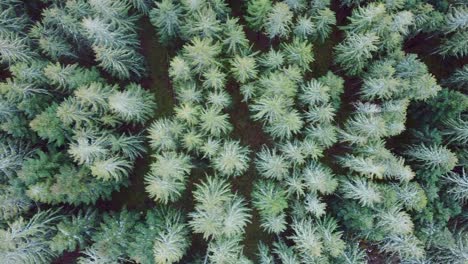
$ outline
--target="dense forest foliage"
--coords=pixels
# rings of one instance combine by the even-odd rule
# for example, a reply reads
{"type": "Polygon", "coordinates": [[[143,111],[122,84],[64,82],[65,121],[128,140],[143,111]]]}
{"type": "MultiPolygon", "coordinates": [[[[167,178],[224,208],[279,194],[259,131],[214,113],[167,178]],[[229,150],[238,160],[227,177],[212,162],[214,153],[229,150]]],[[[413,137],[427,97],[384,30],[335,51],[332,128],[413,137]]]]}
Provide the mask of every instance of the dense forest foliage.
{"type": "Polygon", "coordinates": [[[67,263],[90,264],[130,263],[269,264],[451,263],[468,264],[468,2],[461,0],[266,0],[0,0],[0,263],[13,264],[67,263]]]}

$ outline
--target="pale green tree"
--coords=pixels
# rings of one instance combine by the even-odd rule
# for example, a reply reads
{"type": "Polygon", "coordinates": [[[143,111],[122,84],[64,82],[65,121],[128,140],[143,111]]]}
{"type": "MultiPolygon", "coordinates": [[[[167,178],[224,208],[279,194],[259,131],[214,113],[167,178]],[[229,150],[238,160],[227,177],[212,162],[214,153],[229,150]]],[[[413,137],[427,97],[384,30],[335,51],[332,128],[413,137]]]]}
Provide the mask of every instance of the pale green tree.
{"type": "Polygon", "coordinates": [[[250,151],[248,147],[241,146],[239,141],[225,141],[223,145],[221,146],[217,155],[212,158],[212,164],[214,168],[220,175],[229,177],[230,176],[236,177],[241,175],[248,169],[249,155],[250,151]]]}
{"type": "Polygon", "coordinates": [[[256,167],[260,174],[262,176],[266,178],[271,178],[275,179],[280,180],[288,176],[289,170],[289,166],[284,156],[276,153],[278,152],[274,149],[271,149],[264,147],[261,151],[257,153],[257,157],[255,161],[256,167]]]}
{"type": "Polygon", "coordinates": [[[346,39],[335,47],[336,53],[335,61],[340,64],[347,73],[351,75],[355,75],[360,73],[364,68],[377,50],[378,49],[377,45],[379,41],[379,37],[373,33],[368,33],[366,34],[351,34],[346,37],[346,39]]]}
{"type": "Polygon", "coordinates": [[[233,128],[229,120],[229,116],[221,111],[216,107],[209,107],[209,108],[201,110],[199,115],[200,123],[200,129],[205,133],[212,136],[217,137],[228,134],[233,128]]]}
{"type": "Polygon", "coordinates": [[[195,210],[189,214],[191,218],[189,224],[194,232],[202,234],[205,239],[214,238],[217,240],[224,237],[229,238],[233,238],[242,234],[246,225],[251,221],[250,209],[247,208],[244,199],[236,194],[234,194],[230,191],[231,185],[224,180],[217,177],[208,177],[205,181],[196,185],[196,189],[193,193],[195,201],[195,210]]]}
{"type": "Polygon", "coordinates": [[[54,211],[41,211],[36,213],[29,219],[24,219],[22,216],[10,223],[6,229],[0,229],[0,237],[2,242],[2,246],[0,246],[0,251],[3,257],[3,261],[7,263],[49,263],[57,255],[49,248],[49,241],[55,233],[54,225],[61,217],[54,211]]]}
{"type": "Polygon", "coordinates": [[[108,97],[109,105],[110,109],[126,122],[131,123],[144,123],[151,117],[156,106],[154,102],[154,96],[149,92],[143,89],[139,84],[131,83],[125,87],[123,91],[116,91],[108,97]]]}
{"type": "Polygon", "coordinates": [[[97,64],[110,73],[114,76],[121,79],[128,79],[133,78],[138,79],[142,77],[145,73],[144,60],[143,56],[135,51],[134,49],[126,47],[116,48],[111,48],[104,46],[93,46],[93,49],[96,55],[97,64]]]}
{"type": "Polygon", "coordinates": [[[266,22],[267,17],[272,8],[272,4],[271,0],[250,0],[247,4],[247,11],[246,9],[247,15],[244,17],[251,28],[257,31],[259,31],[263,29],[266,22]]]}
{"type": "Polygon", "coordinates": [[[172,152],[163,152],[159,155],[154,155],[155,161],[151,166],[149,173],[145,175],[145,188],[151,198],[158,202],[165,204],[175,201],[182,195],[182,191],[185,190],[186,182],[191,169],[193,166],[188,155],[172,152]]]}
{"type": "Polygon", "coordinates": [[[201,73],[209,67],[218,66],[220,63],[217,58],[221,51],[221,45],[217,42],[213,42],[212,38],[202,38],[194,37],[189,44],[185,45],[182,52],[185,57],[195,73],[201,73]]]}
{"type": "Polygon", "coordinates": [[[279,3],[275,3],[269,12],[267,17],[264,23],[265,32],[271,39],[277,37],[281,38],[285,37],[290,33],[293,15],[293,12],[289,9],[288,5],[282,2],[277,2],[279,3]]]}
{"type": "Polygon", "coordinates": [[[455,153],[454,153],[447,148],[443,146],[434,145],[428,146],[422,144],[420,145],[416,145],[409,148],[406,153],[410,159],[415,161],[425,168],[433,170],[437,169],[444,173],[450,171],[457,165],[458,159],[455,153]]]}
{"type": "Polygon", "coordinates": [[[332,27],[337,24],[336,23],[335,13],[331,10],[328,8],[324,8],[317,11],[317,14],[312,17],[312,20],[315,26],[315,30],[314,34],[319,40],[323,42],[330,35],[332,31],[332,27]]]}
{"type": "Polygon", "coordinates": [[[250,56],[243,57],[236,55],[231,61],[231,71],[233,75],[236,79],[238,81],[241,83],[245,83],[250,80],[256,78],[258,73],[256,62],[254,57],[250,56]]]}

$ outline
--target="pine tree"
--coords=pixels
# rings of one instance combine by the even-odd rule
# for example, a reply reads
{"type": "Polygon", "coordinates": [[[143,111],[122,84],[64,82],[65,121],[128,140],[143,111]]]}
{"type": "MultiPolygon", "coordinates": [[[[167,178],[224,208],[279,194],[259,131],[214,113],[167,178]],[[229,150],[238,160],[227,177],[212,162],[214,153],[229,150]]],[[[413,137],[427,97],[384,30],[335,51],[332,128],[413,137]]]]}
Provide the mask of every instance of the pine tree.
{"type": "Polygon", "coordinates": [[[34,153],[31,148],[27,143],[19,141],[14,141],[7,138],[0,138],[0,179],[3,180],[10,178],[13,178],[17,171],[21,169],[22,166],[25,159],[29,157],[34,153]]]}
{"type": "Polygon", "coordinates": [[[133,234],[134,234],[135,226],[140,216],[123,208],[120,212],[113,212],[104,214],[102,221],[97,230],[93,233],[92,238],[93,244],[85,250],[83,256],[78,259],[78,263],[91,263],[95,262],[102,263],[112,263],[126,258],[126,254],[125,252],[129,245],[133,234]]]}
{"type": "Polygon", "coordinates": [[[233,238],[223,238],[217,239],[213,241],[208,244],[207,256],[211,263],[221,264],[222,263],[252,263],[243,256],[243,247],[240,243],[241,241],[241,237],[235,237],[233,238]]]}
{"type": "Polygon", "coordinates": [[[0,190],[0,221],[8,221],[12,219],[18,218],[20,215],[24,213],[30,209],[32,205],[32,201],[19,190],[13,186],[9,185],[3,185],[2,183],[0,190]]]}
{"type": "Polygon", "coordinates": [[[231,64],[231,71],[233,75],[236,79],[238,81],[241,83],[245,83],[248,81],[257,77],[258,72],[255,59],[251,56],[244,57],[236,56],[232,59],[231,64]]]}
{"type": "Polygon", "coordinates": [[[293,232],[294,230],[294,235],[289,238],[294,241],[295,245],[294,246],[298,251],[307,256],[316,257],[321,256],[323,248],[323,243],[321,239],[317,229],[313,225],[311,219],[306,219],[308,220],[304,220],[293,222],[292,226],[293,232]]]}
{"type": "Polygon", "coordinates": [[[299,38],[306,39],[311,36],[316,32],[316,26],[313,22],[311,18],[308,16],[301,16],[297,18],[296,24],[294,27],[294,35],[299,38]]]}
{"type": "MultiPolygon", "coordinates": [[[[189,231],[187,225],[181,221],[184,221],[179,212],[168,210],[166,212],[162,212],[160,218],[164,219],[157,219],[162,221],[162,223],[155,223],[159,232],[156,236],[153,248],[153,254],[154,260],[157,264],[170,263],[174,263],[180,260],[185,253],[189,245],[189,242],[187,238],[189,231]]],[[[148,226],[149,230],[153,228],[153,226],[148,226]]]]}
{"type": "Polygon", "coordinates": [[[334,192],[338,186],[338,182],[335,178],[330,168],[324,166],[317,162],[310,162],[306,168],[302,172],[303,177],[306,185],[309,190],[314,193],[318,193],[326,195],[334,192]]]}
{"type": "Polygon", "coordinates": [[[377,45],[379,41],[379,37],[373,33],[369,33],[365,34],[352,34],[348,35],[346,39],[335,47],[336,55],[335,59],[337,63],[339,63],[348,74],[353,75],[359,74],[364,68],[368,62],[372,57],[374,52],[378,49],[377,45]]]}
{"type": "Polygon", "coordinates": [[[151,198],[158,202],[166,204],[177,200],[182,194],[182,192],[185,188],[187,178],[192,166],[189,156],[182,154],[178,154],[174,152],[164,152],[159,155],[155,155],[156,162],[152,163],[150,171],[145,177],[146,190],[151,198]]]}
{"type": "Polygon", "coordinates": [[[129,172],[132,167],[131,163],[123,158],[114,156],[104,160],[100,160],[94,161],[92,165],[90,166],[91,174],[96,177],[100,179],[107,180],[113,180],[120,181],[128,176],[129,172]]]}
{"type": "Polygon", "coordinates": [[[271,178],[280,180],[288,176],[289,171],[289,167],[287,161],[286,163],[285,157],[276,153],[277,151],[274,149],[271,150],[265,147],[258,153],[257,152],[257,157],[255,161],[256,167],[260,174],[262,176],[266,178],[271,178]]]}
{"type": "Polygon", "coordinates": [[[413,160],[417,162],[422,166],[429,169],[434,170],[436,169],[441,171],[443,173],[451,171],[456,165],[458,161],[457,156],[447,148],[443,146],[439,146],[435,145],[429,146],[423,144],[410,147],[406,153],[413,160]]]}
{"type": "Polygon", "coordinates": [[[61,218],[56,211],[41,211],[36,213],[28,220],[21,217],[12,222],[9,223],[9,228],[0,230],[0,236],[3,245],[0,248],[4,261],[8,263],[49,263],[57,255],[49,248],[49,240],[55,233],[54,224],[61,218]]]}
{"type": "Polygon", "coordinates": [[[30,49],[28,42],[28,39],[21,36],[12,32],[4,32],[0,31],[0,51],[1,63],[10,65],[15,62],[24,62],[29,61],[34,54],[30,49]]]}
{"type": "Polygon", "coordinates": [[[209,38],[216,39],[222,30],[221,23],[217,18],[216,12],[211,8],[205,7],[192,14],[188,19],[185,24],[182,25],[182,30],[184,34],[190,37],[196,37],[194,36],[205,38],[209,38]]]}
{"type": "Polygon", "coordinates": [[[373,32],[380,36],[381,31],[384,30],[387,25],[385,25],[386,19],[384,19],[386,16],[386,11],[384,3],[371,3],[368,5],[363,7],[359,7],[353,10],[352,16],[349,17],[350,23],[343,28],[349,33],[356,34],[365,34],[371,32],[373,32]]]}
{"type": "Polygon", "coordinates": [[[291,64],[299,66],[303,71],[309,70],[309,65],[314,61],[314,57],[312,49],[312,44],[309,42],[298,38],[294,38],[292,42],[281,45],[281,49],[282,49],[285,56],[287,62],[291,64]]]}
{"type": "Polygon", "coordinates": [[[316,15],[312,17],[313,21],[315,25],[315,30],[314,35],[322,42],[331,34],[332,30],[332,27],[337,24],[336,23],[335,13],[331,10],[328,8],[324,8],[318,10],[316,15]]]}
{"type": "Polygon", "coordinates": [[[441,55],[445,56],[450,55],[448,56],[462,57],[466,56],[468,53],[468,31],[457,31],[443,42],[438,51],[441,55]]]}
{"type": "Polygon", "coordinates": [[[260,211],[261,218],[262,224],[261,223],[262,228],[268,232],[277,234],[286,229],[286,222],[284,210],[288,207],[287,194],[279,185],[274,182],[269,180],[270,181],[259,181],[254,184],[254,188],[252,194],[252,201],[255,208],[260,211]]]}
{"type": "Polygon", "coordinates": [[[451,184],[451,186],[449,190],[449,192],[455,199],[459,201],[463,204],[464,203],[468,200],[468,177],[467,177],[464,169],[463,169],[461,174],[460,174],[453,172],[449,172],[444,178],[444,180],[450,184],[451,184]]]}
{"type": "Polygon", "coordinates": [[[221,90],[225,87],[226,81],[226,74],[221,71],[218,67],[211,67],[211,68],[204,72],[203,75],[204,79],[203,83],[203,87],[208,88],[212,88],[216,90],[221,90]]]}
{"type": "Polygon", "coordinates": [[[233,55],[239,53],[241,54],[247,51],[249,47],[249,42],[243,29],[242,25],[239,24],[239,18],[228,18],[225,23],[225,29],[224,34],[225,36],[223,40],[223,45],[227,48],[226,52],[233,55]]]}
{"type": "Polygon", "coordinates": [[[246,147],[241,146],[238,141],[226,141],[222,146],[219,151],[217,155],[212,159],[212,164],[215,170],[222,176],[231,176],[235,177],[239,176],[245,172],[248,168],[248,163],[250,159],[248,155],[251,151],[246,147]]]}
{"type": "Polygon", "coordinates": [[[90,164],[99,159],[106,157],[109,152],[107,146],[108,144],[106,136],[96,136],[92,134],[78,135],[73,142],[72,141],[69,147],[68,152],[75,162],[79,164],[90,164]]]}
{"type": "Polygon", "coordinates": [[[274,4],[269,13],[264,23],[264,26],[266,33],[271,39],[277,37],[281,38],[285,37],[289,34],[293,16],[293,12],[289,8],[287,4],[280,2],[274,4]]]}
{"type": "Polygon", "coordinates": [[[109,105],[110,109],[126,122],[131,123],[144,123],[151,117],[156,105],[154,102],[154,98],[152,94],[145,90],[139,85],[134,83],[131,83],[125,87],[125,90],[121,92],[116,91],[108,97],[109,105]]]}
{"type": "Polygon", "coordinates": [[[143,65],[144,60],[141,54],[130,48],[125,47],[121,48],[110,48],[103,46],[93,46],[93,49],[96,55],[97,64],[110,73],[114,76],[121,79],[128,79],[132,78],[137,79],[141,78],[145,73],[145,69],[143,65]]]}
{"type": "Polygon", "coordinates": [[[460,68],[455,71],[448,79],[447,82],[456,87],[460,89],[463,89],[465,84],[468,82],[468,66],[466,65],[462,68],[460,68]]]}
{"type": "Polygon", "coordinates": [[[466,29],[468,26],[468,9],[460,4],[460,6],[450,9],[445,18],[445,30],[444,28],[445,33],[448,33],[466,29]]]}
{"type": "Polygon", "coordinates": [[[96,219],[97,221],[97,215],[96,211],[89,210],[85,211],[79,211],[76,215],[74,214],[70,216],[65,218],[60,222],[56,225],[57,232],[51,240],[50,247],[51,249],[59,254],[68,251],[73,251],[79,248],[84,248],[88,243],[90,236],[95,229],[96,219]]]}
{"type": "Polygon", "coordinates": [[[250,210],[246,207],[245,200],[236,194],[231,193],[229,184],[225,181],[216,177],[208,177],[204,182],[196,185],[196,189],[193,193],[195,201],[195,211],[189,214],[191,218],[189,223],[195,233],[201,233],[205,239],[212,238],[218,239],[223,237],[230,238],[240,235],[245,227],[250,221],[250,210]]]}
{"type": "Polygon", "coordinates": [[[216,66],[220,64],[216,57],[221,53],[221,47],[218,42],[213,42],[212,38],[205,38],[201,39],[197,37],[194,37],[189,44],[184,46],[183,53],[192,69],[196,73],[201,73],[209,67],[216,66]]]}
{"type": "Polygon", "coordinates": [[[388,237],[383,240],[381,248],[385,251],[391,253],[398,254],[402,259],[417,260],[422,259],[425,254],[424,249],[422,243],[418,238],[413,235],[393,235],[388,237]]]}
{"type": "Polygon", "coordinates": [[[223,113],[216,107],[211,107],[201,110],[200,113],[199,118],[201,122],[200,127],[203,132],[211,136],[219,137],[228,133],[233,129],[231,124],[229,122],[229,116],[223,113]]]}
{"type": "Polygon", "coordinates": [[[386,234],[393,235],[406,235],[411,234],[414,228],[414,225],[412,221],[410,216],[400,208],[396,207],[393,207],[381,212],[376,216],[379,218],[378,227],[382,228],[386,234]]]}
{"type": "Polygon", "coordinates": [[[468,143],[468,121],[466,121],[461,118],[458,119],[454,119],[448,120],[444,123],[447,127],[447,128],[443,133],[449,137],[451,142],[453,142],[461,145],[466,144],[468,143]]]}
{"type": "Polygon", "coordinates": [[[164,150],[176,150],[178,144],[177,140],[181,133],[183,128],[179,122],[169,119],[163,118],[156,121],[148,128],[150,144],[153,149],[157,151],[164,150]]]}
{"type": "Polygon", "coordinates": [[[246,9],[247,14],[245,18],[247,22],[251,28],[257,31],[259,31],[263,29],[266,22],[267,17],[272,8],[272,4],[271,0],[250,0],[247,4],[247,11],[246,9]]]}

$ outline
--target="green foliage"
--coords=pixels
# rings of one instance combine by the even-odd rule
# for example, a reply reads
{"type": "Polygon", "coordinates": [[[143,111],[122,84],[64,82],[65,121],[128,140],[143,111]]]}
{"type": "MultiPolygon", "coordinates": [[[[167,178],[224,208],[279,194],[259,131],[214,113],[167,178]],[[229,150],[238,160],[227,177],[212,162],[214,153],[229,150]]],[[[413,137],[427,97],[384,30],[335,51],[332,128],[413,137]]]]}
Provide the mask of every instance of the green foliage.
{"type": "Polygon", "coordinates": [[[410,259],[419,260],[423,258],[425,254],[422,244],[414,235],[395,235],[389,237],[385,239],[381,247],[385,252],[395,253],[399,255],[404,259],[410,259]]]}
{"type": "Polygon", "coordinates": [[[448,149],[443,146],[436,146],[438,145],[429,146],[423,145],[413,146],[407,150],[407,154],[410,158],[420,163],[420,165],[428,169],[434,170],[438,170],[442,173],[449,172],[454,168],[458,161],[457,156],[448,149]]]}
{"type": "Polygon", "coordinates": [[[63,202],[74,204],[78,204],[83,203],[88,204],[96,202],[97,199],[110,197],[110,193],[119,187],[120,183],[115,181],[103,182],[94,178],[91,174],[90,170],[85,167],[78,168],[65,158],[63,154],[57,153],[53,155],[49,155],[39,150],[36,157],[27,159],[24,163],[22,169],[18,174],[22,182],[27,185],[26,195],[35,201],[55,204],[63,202]]]}
{"type": "Polygon", "coordinates": [[[309,219],[307,220],[303,220],[299,222],[294,222],[292,226],[294,233],[294,235],[290,237],[295,243],[295,247],[298,251],[307,256],[314,257],[319,257],[322,253],[323,247],[323,243],[321,240],[316,228],[313,227],[312,221],[309,219]]]}
{"type": "Polygon", "coordinates": [[[374,2],[343,0],[344,7],[329,0],[248,0],[242,7],[222,0],[104,0],[32,1],[4,0],[0,5],[0,126],[0,253],[7,263],[58,263],[65,252],[80,252],[76,259],[64,261],[82,263],[254,263],[245,256],[258,255],[257,263],[364,263],[378,259],[383,262],[420,263],[466,263],[466,218],[467,182],[464,168],[468,161],[466,123],[465,67],[457,69],[466,54],[467,8],[459,3],[393,0],[374,2]],[[154,40],[150,26],[154,26],[158,36],[154,40]],[[154,93],[160,103],[156,111],[154,93]],[[154,45],[156,39],[167,47],[154,45]],[[145,156],[147,144],[152,151],[145,156]]]}
{"type": "Polygon", "coordinates": [[[253,192],[252,193],[253,204],[256,209],[259,210],[261,217],[261,227],[265,230],[270,233],[274,233],[278,234],[286,229],[286,221],[284,211],[288,206],[287,196],[286,198],[287,193],[279,186],[275,182],[271,181],[259,181],[255,183],[253,192]]]}
{"type": "Polygon", "coordinates": [[[231,62],[231,71],[236,79],[237,80],[241,83],[244,83],[253,78],[257,77],[258,70],[257,72],[256,67],[256,65],[255,58],[251,57],[242,57],[236,56],[231,62]]]}
{"type": "Polygon", "coordinates": [[[467,55],[468,53],[468,32],[466,31],[461,31],[454,33],[450,38],[446,39],[439,49],[439,53],[445,56],[448,55],[459,57],[463,57],[467,55]]]}
{"type": "Polygon", "coordinates": [[[379,37],[372,33],[368,33],[366,34],[352,34],[348,35],[346,39],[335,47],[336,53],[335,61],[340,64],[347,73],[351,75],[355,75],[361,73],[364,68],[372,57],[374,52],[379,48],[375,45],[379,42],[379,37]]]}
{"type": "Polygon", "coordinates": [[[247,11],[246,9],[247,14],[245,18],[251,28],[258,31],[262,29],[266,23],[267,17],[272,8],[272,2],[269,0],[250,0],[247,5],[247,11]]]}
{"type": "Polygon", "coordinates": [[[32,206],[31,202],[21,191],[16,188],[12,186],[0,185],[0,221],[4,221],[9,220],[16,218],[23,213],[27,211],[32,206]]]}
{"type": "Polygon", "coordinates": [[[242,26],[239,22],[239,18],[229,18],[226,20],[225,31],[225,37],[223,43],[227,48],[227,53],[233,54],[242,53],[249,48],[249,42],[244,31],[242,26]]]}
{"type": "Polygon", "coordinates": [[[129,79],[134,76],[138,79],[144,75],[145,68],[142,66],[143,62],[143,57],[132,49],[122,48],[115,49],[104,46],[94,46],[93,49],[96,55],[96,59],[99,63],[98,65],[115,76],[122,79],[129,79]]]}
{"type": "Polygon", "coordinates": [[[464,89],[464,85],[468,82],[468,66],[466,65],[463,67],[455,70],[455,71],[449,78],[447,81],[448,81],[448,83],[458,88],[463,89],[464,89]]]}
{"type": "Polygon", "coordinates": [[[145,177],[146,190],[149,194],[150,197],[156,201],[166,204],[170,201],[175,201],[180,197],[185,187],[186,179],[192,167],[189,156],[182,154],[178,154],[174,152],[164,152],[160,155],[155,155],[156,162],[151,164],[150,172],[145,177]]]}
{"type": "Polygon", "coordinates": [[[196,185],[196,189],[193,193],[195,202],[195,211],[190,213],[191,220],[189,222],[194,232],[202,234],[205,239],[212,238],[226,237],[231,238],[242,234],[245,227],[250,221],[250,217],[249,210],[246,206],[244,199],[236,194],[231,193],[229,184],[224,180],[214,177],[207,177],[205,181],[196,185]]]}
{"type": "Polygon", "coordinates": [[[311,162],[302,172],[304,179],[306,185],[309,190],[315,193],[319,192],[318,193],[326,195],[334,192],[338,185],[337,181],[334,177],[333,173],[331,169],[320,164],[316,162],[311,162]]]}
{"type": "Polygon", "coordinates": [[[19,141],[8,140],[8,138],[0,138],[0,174],[2,181],[7,178],[12,178],[22,166],[25,159],[29,157],[32,154],[30,146],[25,142],[19,141]]]}
{"type": "Polygon", "coordinates": [[[287,4],[280,2],[275,3],[269,12],[266,19],[265,18],[264,26],[266,33],[271,39],[277,37],[281,37],[279,38],[285,37],[289,34],[293,16],[293,12],[289,8],[287,4]]]}
{"type": "Polygon", "coordinates": [[[468,143],[468,121],[462,120],[464,119],[458,118],[460,119],[454,119],[448,120],[444,123],[447,127],[448,128],[444,131],[444,135],[446,135],[450,138],[451,142],[453,142],[461,145],[466,144],[468,143]]]}
{"type": "Polygon", "coordinates": [[[220,32],[222,28],[221,27],[220,22],[217,18],[217,14],[213,9],[209,8],[203,8],[192,14],[190,27],[187,23],[182,26],[182,29],[187,36],[191,37],[195,36],[199,36],[203,38],[215,38],[220,32]]]}
{"type": "Polygon", "coordinates": [[[65,135],[69,133],[63,128],[61,120],[57,117],[56,113],[57,111],[58,105],[54,104],[46,109],[45,111],[38,115],[30,122],[30,126],[32,130],[36,132],[41,139],[47,140],[50,144],[54,144],[57,146],[62,146],[65,142],[65,135]]]}
{"type": "Polygon", "coordinates": [[[114,179],[112,180],[120,181],[127,176],[131,167],[131,163],[128,161],[118,157],[112,157],[105,160],[97,160],[90,166],[91,174],[99,179],[108,180],[114,179]]]}
{"type": "Polygon", "coordinates": [[[309,64],[314,61],[313,53],[312,48],[312,44],[302,40],[298,38],[294,38],[292,42],[285,44],[281,47],[284,51],[284,53],[286,60],[289,64],[297,65],[299,67],[304,71],[309,70],[309,64]]]}
{"type": "Polygon", "coordinates": [[[377,187],[373,183],[361,178],[355,178],[344,182],[341,188],[344,197],[348,199],[354,199],[358,201],[362,206],[366,206],[371,207],[374,205],[382,202],[382,195],[379,191],[377,187]]]}
{"type": "Polygon", "coordinates": [[[2,246],[0,246],[0,251],[3,257],[3,260],[8,263],[49,263],[55,256],[55,254],[49,246],[48,241],[55,234],[54,223],[58,221],[61,217],[54,211],[40,211],[35,214],[28,220],[21,217],[9,223],[8,228],[0,230],[0,237],[2,241],[2,246]]]}
{"type": "Polygon", "coordinates": [[[77,250],[75,249],[83,248],[87,245],[87,241],[90,239],[90,235],[94,230],[97,216],[95,211],[86,210],[88,211],[79,211],[76,215],[72,215],[64,219],[56,225],[57,233],[52,238],[50,244],[51,249],[59,254],[65,251],[71,252],[77,250]]]}
{"type": "Polygon", "coordinates": [[[335,13],[331,10],[329,8],[326,8],[318,10],[316,15],[312,17],[313,21],[315,25],[315,30],[314,34],[321,42],[325,41],[326,38],[328,38],[332,31],[332,27],[337,24],[336,23],[335,13]]]}
{"type": "Polygon", "coordinates": [[[145,221],[136,225],[134,238],[127,249],[128,254],[132,260],[142,263],[174,263],[180,260],[189,246],[187,236],[189,231],[184,219],[180,211],[164,207],[153,210],[149,210],[146,214],[145,221]]]}
{"type": "Polygon", "coordinates": [[[214,169],[217,170],[220,175],[225,176],[231,176],[235,177],[239,176],[246,171],[248,167],[248,163],[250,159],[248,155],[250,151],[247,147],[240,146],[239,141],[226,141],[220,148],[218,154],[212,159],[214,169]]]}
{"type": "Polygon", "coordinates": [[[201,130],[205,133],[212,136],[217,137],[221,136],[226,134],[232,130],[232,126],[229,122],[228,118],[229,118],[227,114],[222,113],[217,107],[211,107],[207,109],[201,109],[199,117],[201,123],[200,126],[201,130]]]}
{"type": "Polygon", "coordinates": [[[252,263],[242,255],[242,251],[243,247],[240,245],[241,239],[240,237],[236,237],[232,238],[226,238],[218,239],[208,244],[207,256],[211,263],[252,263]]]}
{"type": "Polygon", "coordinates": [[[294,35],[301,38],[306,38],[312,36],[315,32],[315,24],[313,23],[311,18],[307,16],[302,16],[297,19],[297,20],[296,24],[294,28],[294,35]]]}
{"type": "Polygon", "coordinates": [[[467,187],[468,183],[468,178],[466,175],[464,170],[462,170],[462,174],[458,174],[454,172],[450,172],[445,176],[445,180],[450,184],[451,184],[451,188],[449,189],[449,193],[457,200],[462,204],[466,202],[468,198],[468,191],[467,187]]]}
{"type": "Polygon", "coordinates": [[[15,62],[22,62],[29,61],[34,54],[30,49],[28,43],[28,39],[21,36],[15,33],[11,32],[4,32],[0,31],[0,52],[1,60],[2,64],[11,64],[15,62]]]}
{"type": "Polygon", "coordinates": [[[96,68],[87,69],[80,67],[76,64],[63,65],[59,63],[54,64],[48,64],[44,69],[44,74],[51,83],[56,86],[56,89],[63,89],[71,91],[76,89],[80,86],[85,86],[90,84],[93,82],[98,82],[103,81],[98,72],[96,68]]]}
{"type": "Polygon", "coordinates": [[[155,107],[154,98],[152,94],[145,90],[138,84],[133,83],[127,86],[126,86],[124,91],[120,92],[116,92],[109,96],[109,106],[112,111],[119,117],[126,122],[144,123],[151,117],[155,107]]]}
{"type": "Polygon", "coordinates": [[[284,157],[275,153],[275,150],[271,150],[267,148],[263,148],[257,155],[256,163],[256,167],[260,174],[262,176],[266,178],[271,178],[280,180],[287,176],[289,171],[289,166],[284,157]]]}
{"type": "Polygon", "coordinates": [[[94,261],[103,261],[103,263],[112,262],[116,262],[121,258],[126,256],[125,252],[129,245],[135,229],[135,225],[139,218],[138,214],[123,209],[120,213],[113,212],[104,214],[102,221],[95,231],[92,235],[91,239],[94,243],[84,252],[84,255],[77,260],[82,263],[91,263],[94,261]]]}
{"type": "Polygon", "coordinates": [[[380,30],[384,30],[385,23],[385,19],[381,19],[385,16],[386,9],[384,3],[371,3],[368,5],[363,7],[359,7],[353,10],[352,16],[348,18],[350,22],[347,26],[343,27],[348,32],[355,34],[363,34],[370,31],[373,31],[378,34],[380,30]]]}
{"type": "Polygon", "coordinates": [[[213,40],[210,38],[205,38],[201,39],[197,37],[192,39],[189,45],[185,45],[183,49],[183,53],[192,69],[196,73],[200,73],[210,67],[215,66],[220,64],[216,59],[221,51],[221,47],[218,42],[213,43],[213,40]]]}

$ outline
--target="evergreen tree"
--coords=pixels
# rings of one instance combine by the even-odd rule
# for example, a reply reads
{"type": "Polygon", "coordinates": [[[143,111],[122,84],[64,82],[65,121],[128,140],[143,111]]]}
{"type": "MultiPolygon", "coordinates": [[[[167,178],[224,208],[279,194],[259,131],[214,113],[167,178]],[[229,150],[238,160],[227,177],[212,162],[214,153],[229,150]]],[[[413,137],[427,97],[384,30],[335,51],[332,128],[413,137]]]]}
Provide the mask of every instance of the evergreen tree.
{"type": "Polygon", "coordinates": [[[363,34],[352,34],[348,35],[344,42],[341,43],[335,48],[336,52],[336,62],[339,63],[348,74],[353,75],[359,74],[364,68],[369,60],[373,56],[372,54],[379,48],[375,45],[379,43],[379,37],[372,33],[363,34]]]}

